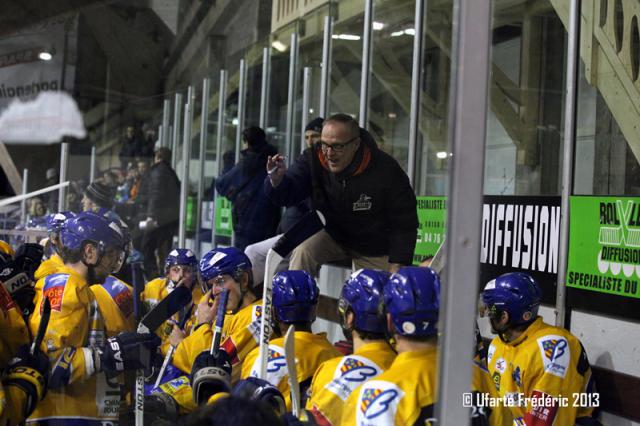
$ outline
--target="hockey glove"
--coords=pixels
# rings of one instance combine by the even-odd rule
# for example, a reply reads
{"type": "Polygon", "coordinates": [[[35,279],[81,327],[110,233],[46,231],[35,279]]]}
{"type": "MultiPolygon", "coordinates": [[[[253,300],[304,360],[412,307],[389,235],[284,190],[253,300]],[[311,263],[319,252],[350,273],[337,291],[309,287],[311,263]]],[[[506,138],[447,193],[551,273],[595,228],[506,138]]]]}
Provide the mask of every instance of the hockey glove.
{"type": "Polygon", "coordinates": [[[111,373],[115,373],[127,370],[148,369],[153,363],[158,347],[162,342],[157,335],[153,333],[122,332],[116,336],[109,338],[104,347],[99,352],[99,364],[101,368],[96,369],[111,373]]]}
{"type": "Polygon", "coordinates": [[[157,425],[159,421],[173,424],[177,423],[179,410],[177,402],[175,401],[173,397],[163,392],[159,392],[148,395],[145,395],[144,407],[145,411],[144,424],[153,424],[157,425]]]}
{"type": "Polygon", "coordinates": [[[40,244],[30,243],[26,243],[18,247],[14,258],[17,265],[32,279],[33,279],[35,273],[42,261],[43,253],[43,248],[40,244]]]}
{"type": "Polygon", "coordinates": [[[266,403],[275,411],[278,416],[284,415],[286,411],[286,406],[283,395],[277,388],[267,381],[256,377],[248,377],[248,378],[238,381],[232,391],[232,395],[235,396],[261,401],[266,403]]]}
{"type": "Polygon", "coordinates": [[[25,409],[26,416],[30,415],[36,407],[38,401],[44,398],[47,388],[50,363],[48,357],[37,348],[33,356],[31,356],[29,345],[23,345],[18,350],[16,355],[12,360],[8,368],[7,373],[3,381],[3,386],[15,386],[21,389],[27,397],[27,401],[25,409]]]}
{"type": "Polygon", "coordinates": [[[33,297],[35,293],[33,280],[29,276],[18,264],[14,259],[4,263],[0,262],[0,281],[6,290],[11,296],[12,300],[17,304],[23,314],[29,315],[34,309],[33,297]]]}
{"type": "Polygon", "coordinates": [[[231,387],[230,382],[231,371],[232,369],[230,359],[226,351],[220,349],[216,357],[208,352],[210,351],[204,351],[197,356],[194,362],[191,373],[190,379],[193,392],[194,401],[199,405],[206,403],[212,395],[221,392],[229,392],[231,387]]]}

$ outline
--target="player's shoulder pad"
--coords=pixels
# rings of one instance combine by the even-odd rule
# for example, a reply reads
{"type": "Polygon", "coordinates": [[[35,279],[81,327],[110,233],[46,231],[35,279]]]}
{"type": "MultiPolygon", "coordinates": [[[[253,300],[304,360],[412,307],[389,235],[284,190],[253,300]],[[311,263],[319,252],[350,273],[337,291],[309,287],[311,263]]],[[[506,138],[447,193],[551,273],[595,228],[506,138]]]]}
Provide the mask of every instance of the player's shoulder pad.
{"type": "Polygon", "coordinates": [[[564,332],[557,334],[546,334],[537,336],[536,340],[542,365],[545,372],[563,378],[565,377],[571,361],[571,350],[569,341],[564,332]]]}
{"type": "Polygon", "coordinates": [[[129,316],[133,314],[133,307],[134,303],[133,298],[133,292],[131,287],[122,281],[110,275],[101,285],[118,307],[125,317],[129,316]]]}
{"type": "Polygon", "coordinates": [[[391,382],[383,380],[369,380],[362,385],[358,397],[358,404],[356,408],[356,424],[369,424],[373,422],[375,424],[394,424],[399,403],[404,396],[405,392],[395,384],[391,382]]]}

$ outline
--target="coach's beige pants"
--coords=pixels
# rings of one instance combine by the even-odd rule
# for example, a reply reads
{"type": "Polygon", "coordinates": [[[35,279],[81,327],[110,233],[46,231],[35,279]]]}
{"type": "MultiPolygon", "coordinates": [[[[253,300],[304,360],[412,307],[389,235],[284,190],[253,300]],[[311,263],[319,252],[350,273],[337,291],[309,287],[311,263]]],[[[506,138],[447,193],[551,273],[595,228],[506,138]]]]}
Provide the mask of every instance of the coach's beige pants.
{"type": "Polygon", "coordinates": [[[309,238],[297,247],[292,253],[289,266],[289,270],[304,270],[316,277],[322,264],[333,262],[340,262],[351,261],[353,271],[363,268],[389,270],[388,256],[364,256],[339,245],[326,231],[322,230],[309,238]]]}

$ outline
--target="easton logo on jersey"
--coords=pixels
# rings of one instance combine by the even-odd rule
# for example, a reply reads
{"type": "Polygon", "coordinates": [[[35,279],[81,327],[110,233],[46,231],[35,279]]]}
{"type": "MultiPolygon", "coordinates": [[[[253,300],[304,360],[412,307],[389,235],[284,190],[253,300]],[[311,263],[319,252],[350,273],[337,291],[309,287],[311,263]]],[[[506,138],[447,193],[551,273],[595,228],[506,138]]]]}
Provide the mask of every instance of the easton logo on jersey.
{"type": "Polygon", "coordinates": [[[563,378],[565,377],[570,363],[570,352],[567,341],[563,336],[547,335],[537,340],[538,342],[545,371],[556,376],[563,378]]]}
{"type": "MultiPolygon", "coordinates": [[[[60,312],[66,283],[69,276],[68,274],[54,274],[46,277],[43,289],[43,298],[48,297],[51,305],[51,309],[60,312]]],[[[40,305],[40,312],[42,314],[43,304],[40,305]]]]}

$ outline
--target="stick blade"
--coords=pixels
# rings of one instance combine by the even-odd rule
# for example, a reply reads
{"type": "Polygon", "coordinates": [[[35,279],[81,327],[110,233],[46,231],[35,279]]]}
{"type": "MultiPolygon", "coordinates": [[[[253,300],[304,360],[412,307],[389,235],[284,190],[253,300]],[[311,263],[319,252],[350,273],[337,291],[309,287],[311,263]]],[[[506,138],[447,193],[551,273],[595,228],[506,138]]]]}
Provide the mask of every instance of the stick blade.
{"type": "Polygon", "coordinates": [[[168,296],[163,299],[149,312],[145,316],[140,322],[139,331],[141,327],[145,327],[148,331],[153,332],[168,319],[190,302],[192,298],[191,294],[191,290],[183,286],[179,286],[172,291],[168,296]]]}
{"type": "Polygon", "coordinates": [[[36,335],[34,336],[34,340],[30,349],[31,355],[33,355],[36,349],[40,347],[47,329],[51,314],[51,305],[49,297],[45,297],[43,301],[41,318],[40,323],[38,327],[36,335]]]}

